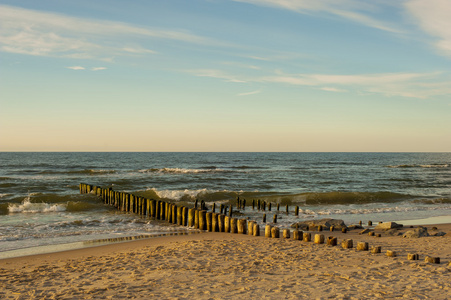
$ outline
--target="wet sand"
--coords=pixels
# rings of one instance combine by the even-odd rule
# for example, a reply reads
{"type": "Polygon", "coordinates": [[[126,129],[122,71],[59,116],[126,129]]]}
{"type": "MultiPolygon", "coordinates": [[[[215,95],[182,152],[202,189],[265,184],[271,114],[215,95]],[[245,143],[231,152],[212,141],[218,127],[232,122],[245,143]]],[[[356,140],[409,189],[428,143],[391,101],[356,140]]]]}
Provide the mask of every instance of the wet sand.
{"type": "MultiPolygon", "coordinates": [[[[154,238],[81,249],[0,260],[0,299],[127,299],[249,299],[398,299],[451,299],[451,224],[439,224],[436,231],[431,230],[434,225],[427,225],[429,233],[441,231],[448,235],[407,239],[400,236],[387,236],[377,237],[360,234],[361,230],[353,230],[345,234],[338,232],[319,232],[327,236],[332,235],[338,238],[338,246],[333,247],[326,245],[280,238],[276,239],[224,233],[208,233],[154,238]],[[368,242],[370,246],[382,246],[382,253],[373,254],[368,251],[357,251],[355,247],[358,241],[368,242]],[[343,249],[340,245],[344,238],[353,239],[355,248],[343,249]],[[440,257],[441,264],[425,263],[425,256],[440,257]],[[415,261],[407,260],[407,253],[419,254],[421,260],[415,261]],[[397,257],[385,256],[387,250],[396,251],[397,257]]],[[[402,228],[399,232],[405,232],[411,228],[402,228]]],[[[318,232],[312,232],[312,239],[318,232]]]]}

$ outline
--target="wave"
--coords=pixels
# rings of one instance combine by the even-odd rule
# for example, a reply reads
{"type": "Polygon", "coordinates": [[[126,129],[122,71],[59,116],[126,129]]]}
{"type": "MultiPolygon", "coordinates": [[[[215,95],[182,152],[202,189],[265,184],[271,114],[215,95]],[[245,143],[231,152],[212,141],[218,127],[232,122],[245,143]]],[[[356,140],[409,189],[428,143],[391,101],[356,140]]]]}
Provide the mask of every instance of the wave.
{"type": "Polygon", "coordinates": [[[31,213],[52,212],[59,212],[66,211],[66,205],[64,204],[42,203],[34,203],[30,201],[30,197],[27,197],[23,202],[19,204],[11,203],[8,206],[8,212],[11,213],[31,213]]]}
{"type": "Polygon", "coordinates": [[[143,169],[138,171],[141,173],[155,173],[176,174],[187,174],[194,173],[192,174],[199,173],[204,173],[221,172],[225,172],[226,170],[215,168],[217,167],[211,168],[204,168],[206,167],[199,169],[194,169],[174,168],[157,168],[143,169]]]}
{"type": "Polygon", "coordinates": [[[377,203],[389,203],[404,200],[412,196],[408,195],[390,192],[343,192],[333,191],[335,192],[311,193],[306,194],[306,199],[305,203],[308,205],[313,205],[318,204],[322,205],[327,204],[354,204],[377,203]]]}
{"type": "Polygon", "coordinates": [[[425,211],[448,209],[450,210],[451,206],[444,207],[438,206],[396,206],[392,207],[365,208],[336,209],[331,209],[319,210],[315,211],[307,209],[299,209],[300,214],[304,214],[305,216],[328,215],[337,215],[360,214],[372,214],[387,213],[400,212],[425,211]]]}
{"type": "Polygon", "coordinates": [[[424,165],[420,164],[405,164],[401,165],[389,165],[385,167],[392,168],[449,168],[449,164],[426,164],[424,165]]]}
{"type": "Polygon", "coordinates": [[[100,169],[84,169],[82,170],[62,171],[47,170],[45,171],[40,172],[40,174],[80,174],[95,175],[110,174],[114,174],[118,172],[116,170],[100,169]]]}

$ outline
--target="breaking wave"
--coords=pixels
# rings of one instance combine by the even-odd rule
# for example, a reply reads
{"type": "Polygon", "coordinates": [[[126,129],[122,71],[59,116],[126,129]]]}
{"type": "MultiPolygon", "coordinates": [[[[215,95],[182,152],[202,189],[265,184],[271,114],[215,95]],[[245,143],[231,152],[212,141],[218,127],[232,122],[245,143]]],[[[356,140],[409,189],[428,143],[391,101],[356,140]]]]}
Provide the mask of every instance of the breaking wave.
{"type": "Polygon", "coordinates": [[[448,168],[449,166],[449,164],[427,164],[423,165],[419,164],[406,164],[402,165],[389,165],[385,167],[392,168],[448,168]]]}

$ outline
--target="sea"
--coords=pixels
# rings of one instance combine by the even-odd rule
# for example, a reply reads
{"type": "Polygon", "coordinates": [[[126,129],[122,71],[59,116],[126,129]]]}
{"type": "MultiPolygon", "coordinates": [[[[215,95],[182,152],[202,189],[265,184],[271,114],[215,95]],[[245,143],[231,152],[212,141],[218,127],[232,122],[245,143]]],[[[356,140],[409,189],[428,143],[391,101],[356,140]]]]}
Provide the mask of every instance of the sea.
{"type": "Polygon", "coordinates": [[[208,205],[216,204],[235,205],[237,197],[245,199],[248,206],[244,209],[233,208],[239,216],[262,223],[263,213],[271,223],[274,213],[278,215],[277,226],[288,227],[295,222],[325,218],[343,219],[347,225],[370,221],[374,222],[393,221],[405,224],[423,224],[451,223],[451,153],[216,153],[203,153],[105,152],[74,153],[62,152],[0,152],[0,258],[51,252],[135,239],[175,234],[194,234],[196,230],[177,226],[129,213],[119,212],[114,208],[105,204],[94,194],[79,194],[79,183],[85,183],[131,193],[152,199],[168,201],[193,207],[195,201],[203,201],[208,205]],[[272,211],[259,211],[250,205],[254,199],[272,203],[272,211]],[[293,213],[295,206],[299,206],[300,212],[297,217],[293,213]],[[289,211],[286,215],[287,204],[289,211]]]}

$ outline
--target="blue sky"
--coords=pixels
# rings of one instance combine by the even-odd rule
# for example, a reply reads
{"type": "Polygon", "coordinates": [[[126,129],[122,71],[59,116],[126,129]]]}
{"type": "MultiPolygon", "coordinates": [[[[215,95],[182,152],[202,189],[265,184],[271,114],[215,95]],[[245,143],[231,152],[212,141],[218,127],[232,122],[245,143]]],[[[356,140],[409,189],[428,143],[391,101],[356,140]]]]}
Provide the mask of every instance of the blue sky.
{"type": "Polygon", "coordinates": [[[305,1],[301,0],[244,0],[124,1],[112,0],[42,1],[0,0],[0,151],[451,151],[451,0],[364,1],[346,0],[305,1]]]}

